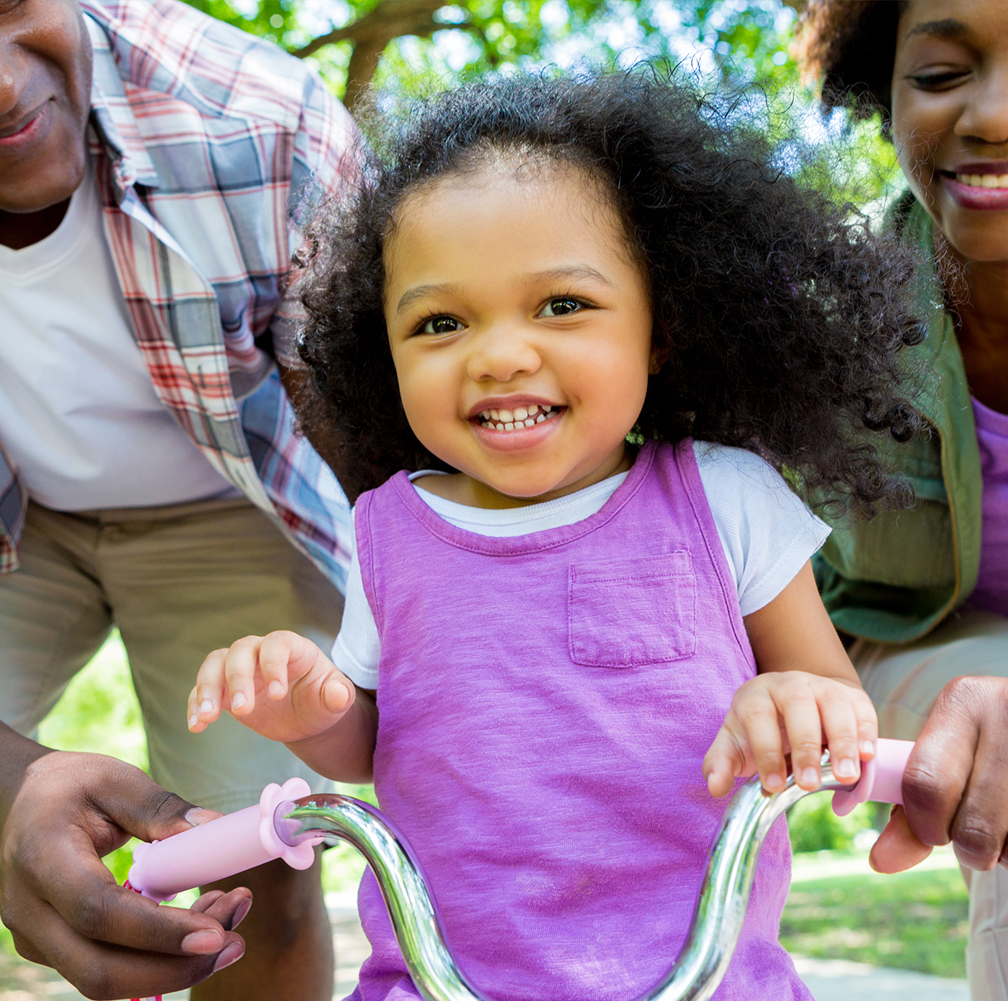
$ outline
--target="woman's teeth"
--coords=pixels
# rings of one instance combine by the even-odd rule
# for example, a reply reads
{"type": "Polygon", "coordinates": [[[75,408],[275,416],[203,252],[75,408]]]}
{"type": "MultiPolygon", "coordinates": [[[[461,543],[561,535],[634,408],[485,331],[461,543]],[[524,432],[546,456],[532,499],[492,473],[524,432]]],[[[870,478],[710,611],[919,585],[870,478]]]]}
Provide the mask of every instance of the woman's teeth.
{"type": "Polygon", "coordinates": [[[560,411],[549,405],[540,406],[533,404],[527,407],[519,407],[514,410],[496,409],[485,410],[481,414],[481,426],[500,431],[509,431],[533,426],[555,416],[560,411]]]}
{"type": "Polygon", "coordinates": [[[988,188],[1008,188],[1008,174],[963,174],[957,173],[954,178],[959,182],[968,186],[988,188]]]}

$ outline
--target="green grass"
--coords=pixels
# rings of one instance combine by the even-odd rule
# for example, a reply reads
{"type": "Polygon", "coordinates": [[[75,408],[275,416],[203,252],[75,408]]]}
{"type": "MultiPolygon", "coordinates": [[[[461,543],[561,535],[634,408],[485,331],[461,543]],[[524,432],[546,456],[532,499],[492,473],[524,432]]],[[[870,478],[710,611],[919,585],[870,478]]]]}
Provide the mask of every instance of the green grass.
{"type": "MultiPolygon", "coordinates": [[[[823,958],[843,958],[952,977],[963,977],[967,898],[961,875],[954,870],[915,872],[884,878],[869,875],[802,882],[793,887],[782,920],[782,941],[791,952],[823,958]]],[[[114,635],[90,664],[76,677],[40,729],[40,740],[53,748],[105,752],[146,768],[146,749],[124,651],[118,637],[114,635]]],[[[847,849],[857,831],[870,825],[871,816],[862,809],[841,821],[829,809],[829,796],[823,795],[801,801],[791,814],[792,840],[796,850],[847,849]]],[[[324,853],[323,881],[327,891],[345,891],[355,887],[364,865],[356,851],[342,844],[324,853]]],[[[105,860],[120,881],[128,870],[132,850],[128,844],[105,860]]],[[[0,926],[0,992],[4,991],[4,957],[14,955],[9,933],[0,926]]],[[[349,794],[373,800],[371,787],[342,787],[349,794]]]]}
{"type": "Polygon", "coordinates": [[[781,941],[790,952],[820,958],[846,959],[875,965],[907,969],[944,977],[965,977],[965,949],[968,927],[966,886],[957,868],[906,873],[885,877],[870,875],[802,882],[792,887],[781,923],[781,941]]]}

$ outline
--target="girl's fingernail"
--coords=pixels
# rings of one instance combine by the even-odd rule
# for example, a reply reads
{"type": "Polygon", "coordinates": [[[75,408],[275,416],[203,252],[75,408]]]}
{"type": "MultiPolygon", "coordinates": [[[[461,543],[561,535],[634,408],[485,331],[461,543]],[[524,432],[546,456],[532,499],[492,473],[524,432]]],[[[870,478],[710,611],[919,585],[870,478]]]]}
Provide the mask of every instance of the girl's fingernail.
{"type": "Polygon", "coordinates": [[[834,775],[841,779],[853,779],[857,774],[857,766],[855,760],[848,758],[840,760],[837,764],[834,775]]]}
{"type": "Polygon", "coordinates": [[[231,926],[231,930],[235,929],[247,915],[252,905],[252,900],[247,898],[237,908],[232,919],[231,926]]]}
{"type": "Polygon", "coordinates": [[[214,705],[213,700],[205,699],[199,704],[199,713],[202,714],[213,712],[214,705]]]}
{"type": "Polygon", "coordinates": [[[195,807],[189,810],[185,815],[185,819],[193,826],[198,826],[211,820],[216,819],[222,814],[209,810],[195,807]]]}
{"type": "Polygon", "coordinates": [[[770,792],[775,792],[784,787],[785,781],[783,777],[777,774],[772,774],[767,776],[763,784],[765,789],[770,792]]]}
{"type": "Polygon", "coordinates": [[[243,693],[239,692],[231,696],[231,705],[232,709],[239,709],[247,704],[247,698],[243,693]]]}
{"type": "Polygon", "coordinates": [[[273,681],[268,686],[268,692],[272,697],[277,698],[284,696],[284,687],[282,683],[278,681],[273,681]]]}
{"type": "Polygon", "coordinates": [[[819,775],[815,768],[810,767],[802,770],[800,777],[800,784],[812,788],[817,787],[819,783],[819,775]]]}
{"type": "Polygon", "coordinates": [[[198,715],[194,714],[188,717],[188,728],[192,729],[199,724],[198,715]]]}
{"type": "Polygon", "coordinates": [[[181,945],[183,952],[196,955],[203,955],[213,953],[220,948],[222,937],[220,933],[211,929],[204,929],[189,934],[182,941],[181,945]]]}
{"type": "Polygon", "coordinates": [[[870,757],[875,755],[876,751],[876,743],[872,740],[863,740],[859,742],[859,749],[862,755],[868,756],[870,757]]]}
{"type": "Polygon", "coordinates": [[[213,968],[213,972],[215,973],[231,965],[243,956],[245,949],[244,944],[237,942],[233,942],[223,949],[217,959],[213,968]]]}

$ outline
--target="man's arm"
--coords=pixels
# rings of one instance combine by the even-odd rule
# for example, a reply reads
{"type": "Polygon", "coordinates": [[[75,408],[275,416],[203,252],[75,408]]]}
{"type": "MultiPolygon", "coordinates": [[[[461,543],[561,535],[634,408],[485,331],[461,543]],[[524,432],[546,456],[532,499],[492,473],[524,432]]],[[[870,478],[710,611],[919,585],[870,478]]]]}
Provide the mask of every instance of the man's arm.
{"type": "Polygon", "coordinates": [[[185,819],[192,806],[157,786],[141,770],[104,755],[52,751],[0,725],[0,916],[11,932],[20,956],[55,968],[88,998],[142,997],[182,989],[207,978],[216,968],[240,958],[245,944],[230,928],[246,909],[250,893],[244,889],[205,895],[189,910],[160,906],[119,885],[100,858],[134,836],[144,840],[162,839],[193,826],[185,819]]]}

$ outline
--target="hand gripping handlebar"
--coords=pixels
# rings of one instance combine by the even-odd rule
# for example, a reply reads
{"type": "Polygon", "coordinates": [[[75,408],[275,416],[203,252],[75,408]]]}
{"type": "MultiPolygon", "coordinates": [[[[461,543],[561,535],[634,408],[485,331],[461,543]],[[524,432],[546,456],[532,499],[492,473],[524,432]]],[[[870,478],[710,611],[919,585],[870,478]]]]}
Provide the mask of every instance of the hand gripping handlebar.
{"type": "MultiPolygon", "coordinates": [[[[154,899],[167,899],[182,890],[220,879],[280,856],[299,869],[312,864],[312,846],[327,837],[345,840],[361,853],[376,876],[410,975],[424,1001],[491,1001],[463,976],[446,946],[437,910],[421,869],[396,826],[371,805],[342,795],[308,795],[304,780],[292,779],[282,786],[267,786],[259,805],[215,820],[160,842],[137,846],[128,879],[133,888],[154,899]]],[[[773,822],[807,794],[789,778],[784,789],[773,795],[765,793],[756,777],[741,787],[725,811],[713,846],[688,935],[676,961],[659,983],[636,1001],[706,1001],[724,976],[739,936],[762,843],[773,822]]],[[[823,762],[821,791],[834,790],[833,809],[841,817],[863,801],[902,803],[901,780],[913,746],[912,742],[879,739],[876,758],[863,764],[860,781],[850,788],[833,777],[827,755],[823,762]]]]}

